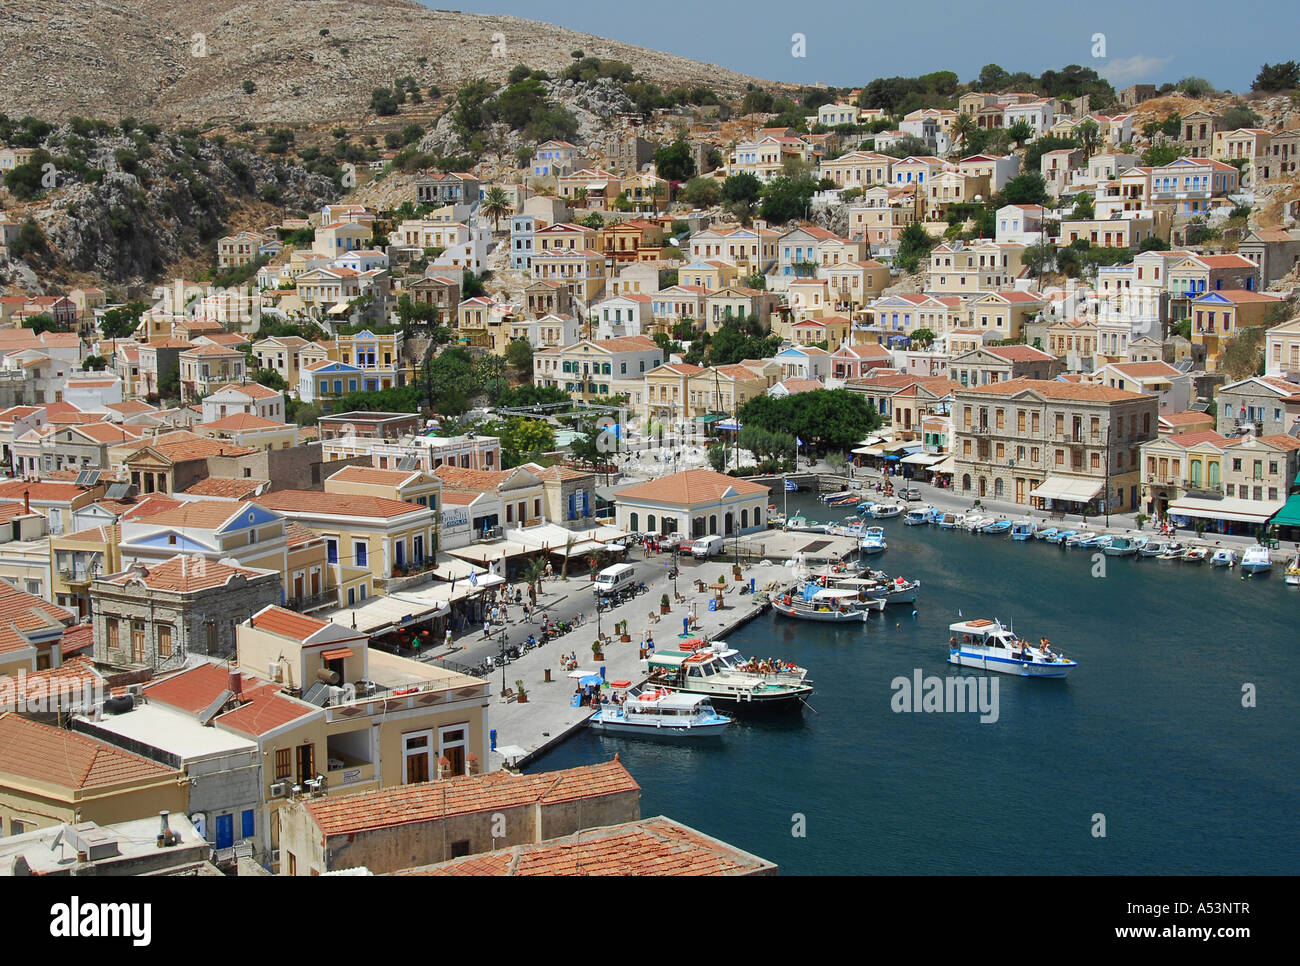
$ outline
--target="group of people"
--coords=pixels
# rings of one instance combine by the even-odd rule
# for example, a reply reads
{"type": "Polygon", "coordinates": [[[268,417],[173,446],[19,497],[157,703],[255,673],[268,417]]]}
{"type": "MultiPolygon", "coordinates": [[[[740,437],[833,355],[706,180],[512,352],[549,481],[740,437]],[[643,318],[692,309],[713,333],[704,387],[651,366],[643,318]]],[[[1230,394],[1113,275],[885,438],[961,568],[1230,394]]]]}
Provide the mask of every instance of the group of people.
{"type": "Polygon", "coordinates": [[[770,657],[763,659],[751,659],[746,663],[739,666],[739,670],[754,673],[766,674],[787,672],[796,670],[796,666],[777,657],[770,657]]]}

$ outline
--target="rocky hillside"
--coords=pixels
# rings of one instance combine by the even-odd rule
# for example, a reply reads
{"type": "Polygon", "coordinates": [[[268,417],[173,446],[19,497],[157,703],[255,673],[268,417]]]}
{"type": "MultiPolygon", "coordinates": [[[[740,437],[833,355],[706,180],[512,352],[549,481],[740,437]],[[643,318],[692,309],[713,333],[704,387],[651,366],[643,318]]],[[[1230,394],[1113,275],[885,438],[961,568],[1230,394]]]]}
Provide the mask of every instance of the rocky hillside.
{"type": "Polygon", "coordinates": [[[153,131],[154,137],[137,130],[127,134],[105,125],[95,130],[64,124],[48,132],[41,140],[41,169],[47,164],[55,183],[26,198],[6,197],[6,215],[16,221],[32,220],[40,227],[44,243],[21,259],[48,288],[88,281],[113,287],[129,288],[144,285],[170,272],[198,273],[215,265],[213,242],[228,231],[273,223],[286,211],[312,210],[341,195],[335,179],[242,147],[218,141],[153,131]]]}
{"type": "Polygon", "coordinates": [[[752,79],[710,65],[529,20],[435,10],[407,0],[10,0],[0,21],[0,110],[14,116],[31,114],[53,120],[74,116],[117,118],[131,116],[166,123],[253,120],[260,123],[356,121],[366,109],[372,90],[409,75],[423,90],[435,85],[450,90],[471,77],[503,82],[511,67],[521,62],[554,73],[571,62],[571,51],[629,62],[648,80],[667,86],[704,83],[721,93],[735,93],[752,79]]]}

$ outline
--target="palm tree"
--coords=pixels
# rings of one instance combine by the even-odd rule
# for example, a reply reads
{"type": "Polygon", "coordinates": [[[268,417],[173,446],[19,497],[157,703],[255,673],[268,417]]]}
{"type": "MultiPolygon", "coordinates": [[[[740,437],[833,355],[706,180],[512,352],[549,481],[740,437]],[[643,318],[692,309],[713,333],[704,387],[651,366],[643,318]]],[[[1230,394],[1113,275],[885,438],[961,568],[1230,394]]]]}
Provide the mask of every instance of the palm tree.
{"type": "Polygon", "coordinates": [[[954,131],[957,143],[962,145],[966,145],[970,137],[977,129],[977,124],[972,114],[958,114],[958,116],[954,122],[954,131]]]}
{"type": "Polygon", "coordinates": [[[493,186],[487,190],[483,201],[482,214],[492,220],[494,225],[494,232],[498,231],[500,218],[511,213],[512,207],[504,189],[498,186],[493,186]]]}
{"type": "Polygon", "coordinates": [[[574,536],[570,533],[566,538],[565,548],[564,553],[565,557],[562,568],[562,579],[567,580],[567,571],[571,555],[572,548],[575,542],[574,536]]]}
{"type": "Polygon", "coordinates": [[[531,559],[523,569],[522,576],[527,585],[539,592],[541,582],[546,572],[547,562],[545,557],[538,556],[531,559]]]}

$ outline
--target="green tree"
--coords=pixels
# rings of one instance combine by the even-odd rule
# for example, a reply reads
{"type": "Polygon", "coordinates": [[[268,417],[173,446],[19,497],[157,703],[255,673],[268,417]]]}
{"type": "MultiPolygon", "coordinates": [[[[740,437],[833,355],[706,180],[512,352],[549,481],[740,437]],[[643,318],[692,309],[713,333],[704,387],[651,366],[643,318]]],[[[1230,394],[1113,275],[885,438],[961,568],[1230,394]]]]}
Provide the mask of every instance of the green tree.
{"type": "Polygon", "coordinates": [[[1272,93],[1292,90],[1300,86],[1300,64],[1294,61],[1288,61],[1275,64],[1264,63],[1252,84],[1252,90],[1267,93],[1272,93]]]}
{"type": "Polygon", "coordinates": [[[1010,204],[1043,205],[1050,201],[1046,184],[1041,174],[1035,171],[1028,171],[1009,180],[1001,192],[1001,203],[1005,205],[1010,204]]]}
{"type": "Polygon", "coordinates": [[[39,314],[27,318],[22,323],[24,328],[28,329],[37,334],[48,332],[55,332],[60,331],[52,316],[45,314],[39,314]]]}
{"type": "Polygon", "coordinates": [[[1096,121],[1086,118],[1074,128],[1074,134],[1079,145],[1089,157],[1095,152],[1100,142],[1100,128],[1096,121]]]}
{"type": "Polygon", "coordinates": [[[288,389],[288,385],[284,378],[275,370],[266,368],[258,368],[253,373],[253,381],[267,388],[283,392],[288,389]]]}
{"type": "Polygon", "coordinates": [[[1082,192],[1076,197],[1075,204],[1070,217],[1075,220],[1092,219],[1095,215],[1095,210],[1092,195],[1086,192],[1082,192]]]}
{"type": "Polygon", "coordinates": [[[696,177],[688,181],[683,187],[680,195],[681,199],[694,207],[705,208],[710,207],[718,203],[721,193],[719,182],[715,178],[705,177],[696,177]]]}
{"type": "Polygon", "coordinates": [[[505,351],[505,359],[520,375],[530,375],[533,367],[533,347],[527,339],[516,339],[509,343],[505,351]]]}
{"type": "Polygon", "coordinates": [[[1145,166],[1156,167],[1163,166],[1171,163],[1181,155],[1179,150],[1174,144],[1153,144],[1142,153],[1142,161],[1145,166]]]}
{"type": "Polygon", "coordinates": [[[924,348],[933,344],[938,336],[929,328],[918,328],[911,333],[911,343],[916,346],[924,348]]]}
{"type": "Polygon", "coordinates": [[[796,178],[782,177],[773,178],[763,189],[760,213],[763,218],[773,223],[784,223],[807,215],[812,195],[818,190],[818,182],[806,176],[796,178]]]}
{"type": "Polygon", "coordinates": [[[1011,125],[1007,130],[1007,136],[1015,145],[1021,145],[1030,140],[1033,136],[1033,128],[1027,121],[1022,119],[1011,125]]]}
{"type": "Polygon", "coordinates": [[[555,433],[552,427],[543,420],[520,417],[511,417],[495,427],[494,432],[501,440],[503,465],[507,468],[536,460],[545,453],[555,448],[555,433]]]}
{"type": "Polygon", "coordinates": [[[103,371],[107,368],[108,362],[103,356],[93,354],[88,356],[83,360],[82,367],[82,371],[103,371]]]}
{"type": "Polygon", "coordinates": [[[481,211],[483,215],[493,221],[494,231],[498,231],[500,219],[511,213],[512,209],[507,194],[502,187],[494,185],[488,189],[484,196],[481,211]]]}
{"type": "Polygon", "coordinates": [[[1046,271],[1050,271],[1056,262],[1057,252],[1056,246],[1049,244],[1027,246],[1021,257],[1022,263],[1033,278],[1039,278],[1046,271]]]}
{"type": "Polygon", "coordinates": [[[695,174],[696,168],[689,143],[683,138],[679,138],[655,151],[654,158],[657,175],[670,181],[685,182],[695,174]]]}
{"type": "Polygon", "coordinates": [[[912,222],[901,233],[897,251],[893,260],[896,265],[908,273],[916,272],[920,267],[922,259],[926,257],[937,242],[916,222],[912,222]]]}
{"type": "Polygon", "coordinates": [[[714,472],[723,473],[727,468],[729,453],[728,448],[724,445],[714,445],[709,447],[707,451],[709,463],[714,472]]]}

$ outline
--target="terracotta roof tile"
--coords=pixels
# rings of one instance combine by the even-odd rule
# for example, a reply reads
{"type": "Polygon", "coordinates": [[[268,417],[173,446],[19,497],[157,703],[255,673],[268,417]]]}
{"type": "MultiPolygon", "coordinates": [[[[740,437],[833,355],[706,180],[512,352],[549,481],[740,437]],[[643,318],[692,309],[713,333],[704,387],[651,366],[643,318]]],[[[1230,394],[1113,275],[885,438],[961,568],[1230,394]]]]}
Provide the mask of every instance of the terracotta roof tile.
{"type": "Polygon", "coordinates": [[[137,565],[121,573],[99,579],[121,586],[138,583],[152,591],[179,593],[193,593],[228,585],[238,575],[249,581],[276,576],[278,572],[231,566],[223,563],[185,555],[178,555],[162,563],[150,567],[137,565]]]}
{"type": "Polygon", "coordinates": [[[305,808],[325,836],[336,836],[368,830],[435,821],[450,816],[492,811],[532,804],[554,804],[615,794],[639,792],[640,787],[617,759],[608,762],[558,771],[518,776],[499,771],[479,776],[466,776],[351,795],[309,800],[305,808]]]}
{"type": "Polygon", "coordinates": [[[339,494],[305,490],[280,490],[256,497],[253,502],[270,509],[286,514],[303,513],[373,518],[391,518],[418,511],[427,511],[427,507],[412,502],[400,501],[367,495],[339,494]]]}
{"type": "Polygon", "coordinates": [[[153,780],[160,781],[178,776],[179,772],[84,735],[26,720],[13,713],[0,713],[0,770],[5,773],[71,790],[87,789],[124,783],[153,780]]]}
{"type": "Polygon", "coordinates": [[[642,484],[620,490],[615,498],[658,503],[670,503],[676,505],[696,505],[704,503],[717,503],[720,497],[729,489],[734,489],[737,494],[766,498],[770,488],[759,484],[704,469],[693,469],[670,475],[642,484]]]}
{"type": "Polygon", "coordinates": [[[964,388],[963,394],[1010,396],[1025,391],[1033,391],[1047,398],[1099,402],[1116,402],[1155,397],[1147,397],[1142,394],[1094,384],[1080,384],[1054,380],[1039,380],[1024,378],[1018,378],[1001,382],[964,388]]]}

